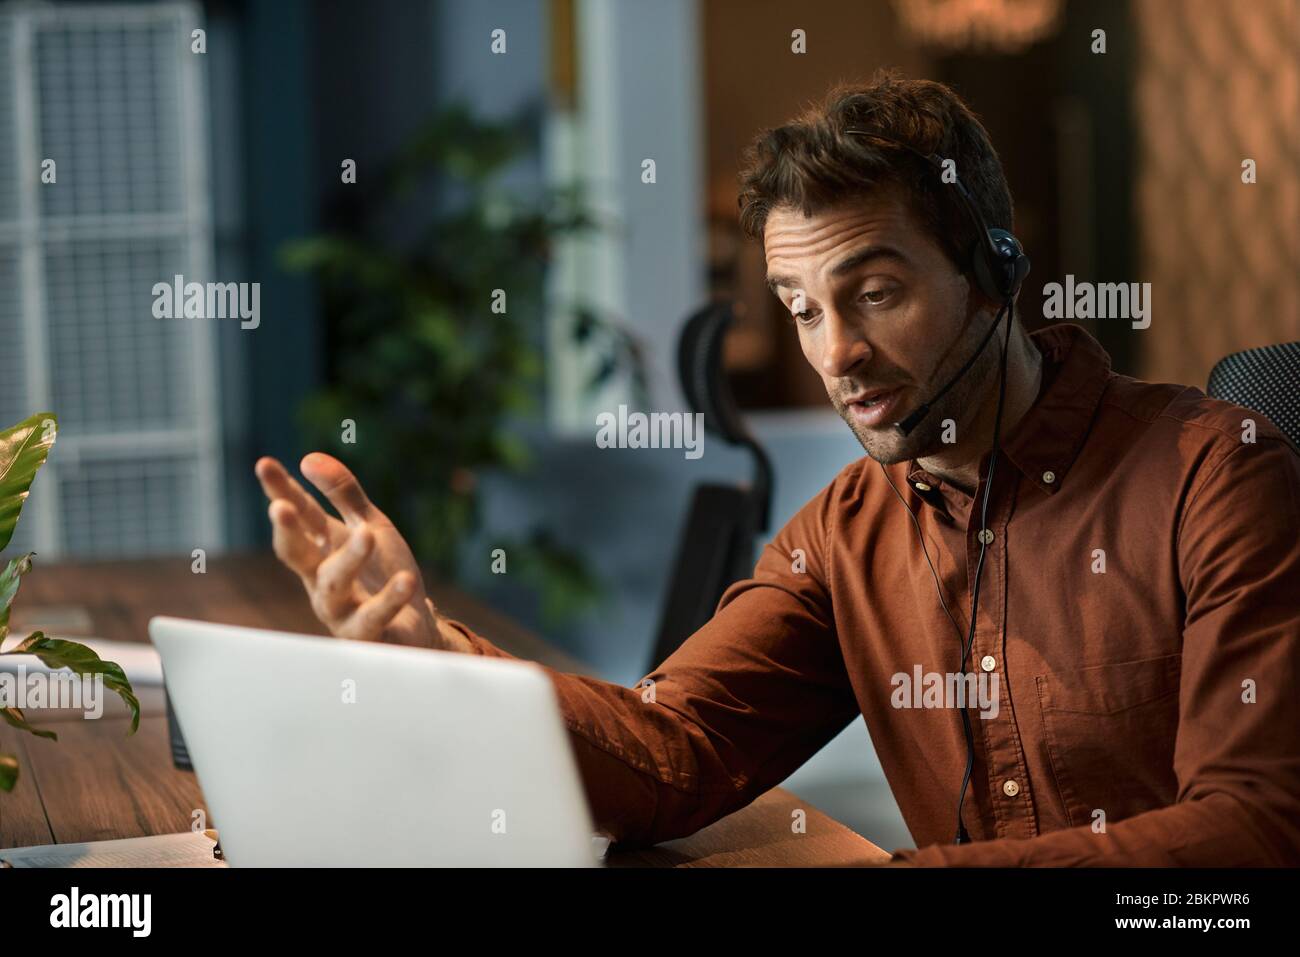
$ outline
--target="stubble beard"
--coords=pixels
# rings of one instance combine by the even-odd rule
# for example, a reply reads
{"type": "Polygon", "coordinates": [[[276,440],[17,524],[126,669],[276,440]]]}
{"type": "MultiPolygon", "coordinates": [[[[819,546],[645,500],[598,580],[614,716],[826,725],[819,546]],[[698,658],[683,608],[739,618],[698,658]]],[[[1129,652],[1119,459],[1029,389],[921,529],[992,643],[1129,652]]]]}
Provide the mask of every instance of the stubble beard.
{"type": "MultiPolygon", "coordinates": [[[[833,406],[850,428],[868,456],[884,465],[938,455],[960,440],[962,430],[972,422],[979,405],[997,385],[997,375],[1000,364],[1001,332],[993,335],[997,342],[989,342],[969,370],[935,403],[924,418],[908,436],[894,423],[868,429],[855,423],[851,412],[838,396],[831,395],[833,406]],[[945,436],[952,438],[952,443],[944,441],[945,436]]],[[[988,329],[987,323],[967,323],[967,333],[957,347],[951,350],[947,360],[917,394],[911,396],[905,413],[910,414],[938,391],[969,358],[988,329]]]]}

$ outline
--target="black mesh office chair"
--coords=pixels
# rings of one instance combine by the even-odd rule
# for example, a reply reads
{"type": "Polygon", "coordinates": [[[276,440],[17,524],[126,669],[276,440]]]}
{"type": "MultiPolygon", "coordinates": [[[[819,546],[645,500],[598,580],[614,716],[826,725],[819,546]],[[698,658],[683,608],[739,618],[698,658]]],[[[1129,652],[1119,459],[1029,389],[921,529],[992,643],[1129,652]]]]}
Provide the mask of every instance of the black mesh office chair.
{"type": "Polygon", "coordinates": [[[1300,342],[1289,342],[1237,352],[1222,359],[1212,368],[1207,386],[1207,395],[1243,406],[1266,416],[1289,438],[1292,444],[1300,448],[1300,342]]]}
{"type": "Polygon", "coordinates": [[[652,670],[710,618],[727,586],[753,573],[757,536],[769,528],[772,489],[772,471],[769,458],[747,430],[737,410],[722,371],[722,343],[733,316],[729,303],[712,303],[690,316],[680,336],[678,355],[680,378],[690,411],[703,414],[705,429],[712,437],[749,450],[754,462],[753,481],[747,486],[704,483],[696,487],[680,541],[650,666],[652,670]]]}

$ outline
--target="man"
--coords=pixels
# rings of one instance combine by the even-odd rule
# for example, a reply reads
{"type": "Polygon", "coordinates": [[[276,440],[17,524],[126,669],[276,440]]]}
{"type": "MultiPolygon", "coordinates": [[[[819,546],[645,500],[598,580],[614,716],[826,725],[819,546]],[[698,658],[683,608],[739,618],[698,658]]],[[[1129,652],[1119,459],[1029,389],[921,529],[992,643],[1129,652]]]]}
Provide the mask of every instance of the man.
{"type": "MultiPolygon", "coordinates": [[[[865,87],[834,90],[823,106],[757,139],[742,177],[741,224],[764,244],[770,286],[790,311],[802,350],[867,453],[803,508],[763,550],[752,578],[732,585],[709,621],[637,689],[551,672],[598,826],[623,843],[655,842],[691,833],[773,788],[861,713],[918,849],[895,852],[896,863],[967,865],[1297,865],[1300,853],[1300,455],[1266,419],[1183,386],[1147,383],[1113,373],[1101,347],[1078,326],[1057,325],[1030,336],[1013,316],[981,352],[1001,306],[971,276],[980,229],[924,155],[948,159],[989,227],[1011,229],[1012,203],[998,159],[980,123],[947,87],[884,75],[865,87]],[[973,578],[984,552],[975,631],[964,662],[973,578]],[[985,692],[979,705],[945,694],[968,679],[985,692]],[[1000,452],[983,509],[1000,397],[1000,452]],[[934,406],[911,432],[896,425],[927,401],[934,406]],[[955,844],[959,809],[967,840],[955,844]]],[[[302,576],[316,612],[334,634],[505,657],[504,652],[431,606],[409,548],[340,462],[314,453],[300,467],[343,516],[330,518],[274,459],[255,467],[269,499],[276,554],[302,576]]]]}

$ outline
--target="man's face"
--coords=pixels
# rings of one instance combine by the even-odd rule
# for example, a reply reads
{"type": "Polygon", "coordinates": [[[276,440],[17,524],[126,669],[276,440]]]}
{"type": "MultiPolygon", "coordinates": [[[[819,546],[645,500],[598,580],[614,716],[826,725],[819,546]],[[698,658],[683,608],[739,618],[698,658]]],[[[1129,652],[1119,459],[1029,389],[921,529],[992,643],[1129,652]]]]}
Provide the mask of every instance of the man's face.
{"type": "Polygon", "coordinates": [[[778,207],[768,215],[764,238],[768,283],[794,317],[802,351],[821,377],[831,401],[871,457],[885,464],[938,454],[948,448],[941,439],[946,419],[954,420],[958,432],[969,423],[997,368],[997,349],[986,349],[968,373],[938,402],[908,437],[895,425],[935,394],[976,349],[993,316],[987,306],[899,198],[888,192],[876,197],[855,199],[807,218],[794,208],[778,207]]]}

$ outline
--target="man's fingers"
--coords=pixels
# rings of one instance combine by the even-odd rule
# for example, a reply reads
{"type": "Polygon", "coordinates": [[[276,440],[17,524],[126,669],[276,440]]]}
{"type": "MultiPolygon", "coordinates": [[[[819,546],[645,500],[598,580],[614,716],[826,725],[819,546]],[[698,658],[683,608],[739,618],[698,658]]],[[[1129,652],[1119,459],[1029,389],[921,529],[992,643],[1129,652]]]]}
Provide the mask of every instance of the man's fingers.
{"type": "Polygon", "coordinates": [[[365,525],[355,527],[342,545],[323,560],[316,570],[315,593],[318,612],[327,623],[344,619],[353,611],[354,584],[359,570],[369,557],[374,544],[373,534],[365,525]]]}
{"type": "Polygon", "coordinates": [[[350,525],[365,521],[373,516],[375,510],[356,478],[345,465],[333,457],[323,453],[316,452],[305,456],[300,465],[303,475],[315,485],[336,508],[346,523],[350,525]]]}
{"type": "Polygon", "coordinates": [[[360,604],[342,630],[342,636],[359,640],[373,641],[379,640],[388,624],[409,601],[414,591],[414,581],[411,572],[401,571],[392,576],[380,591],[360,604]]]}
{"type": "Polygon", "coordinates": [[[295,480],[291,477],[278,460],[265,455],[256,462],[254,470],[264,492],[269,500],[284,499],[293,505],[308,531],[323,544],[328,541],[328,516],[315,499],[295,480]]]}
{"type": "Polygon", "coordinates": [[[311,583],[322,558],[322,551],[309,535],[295,506],[285,499],[277,498],[267,507],[273,530],[273,549],[278,559],[302,577],[306,583],[311,583]]]}

